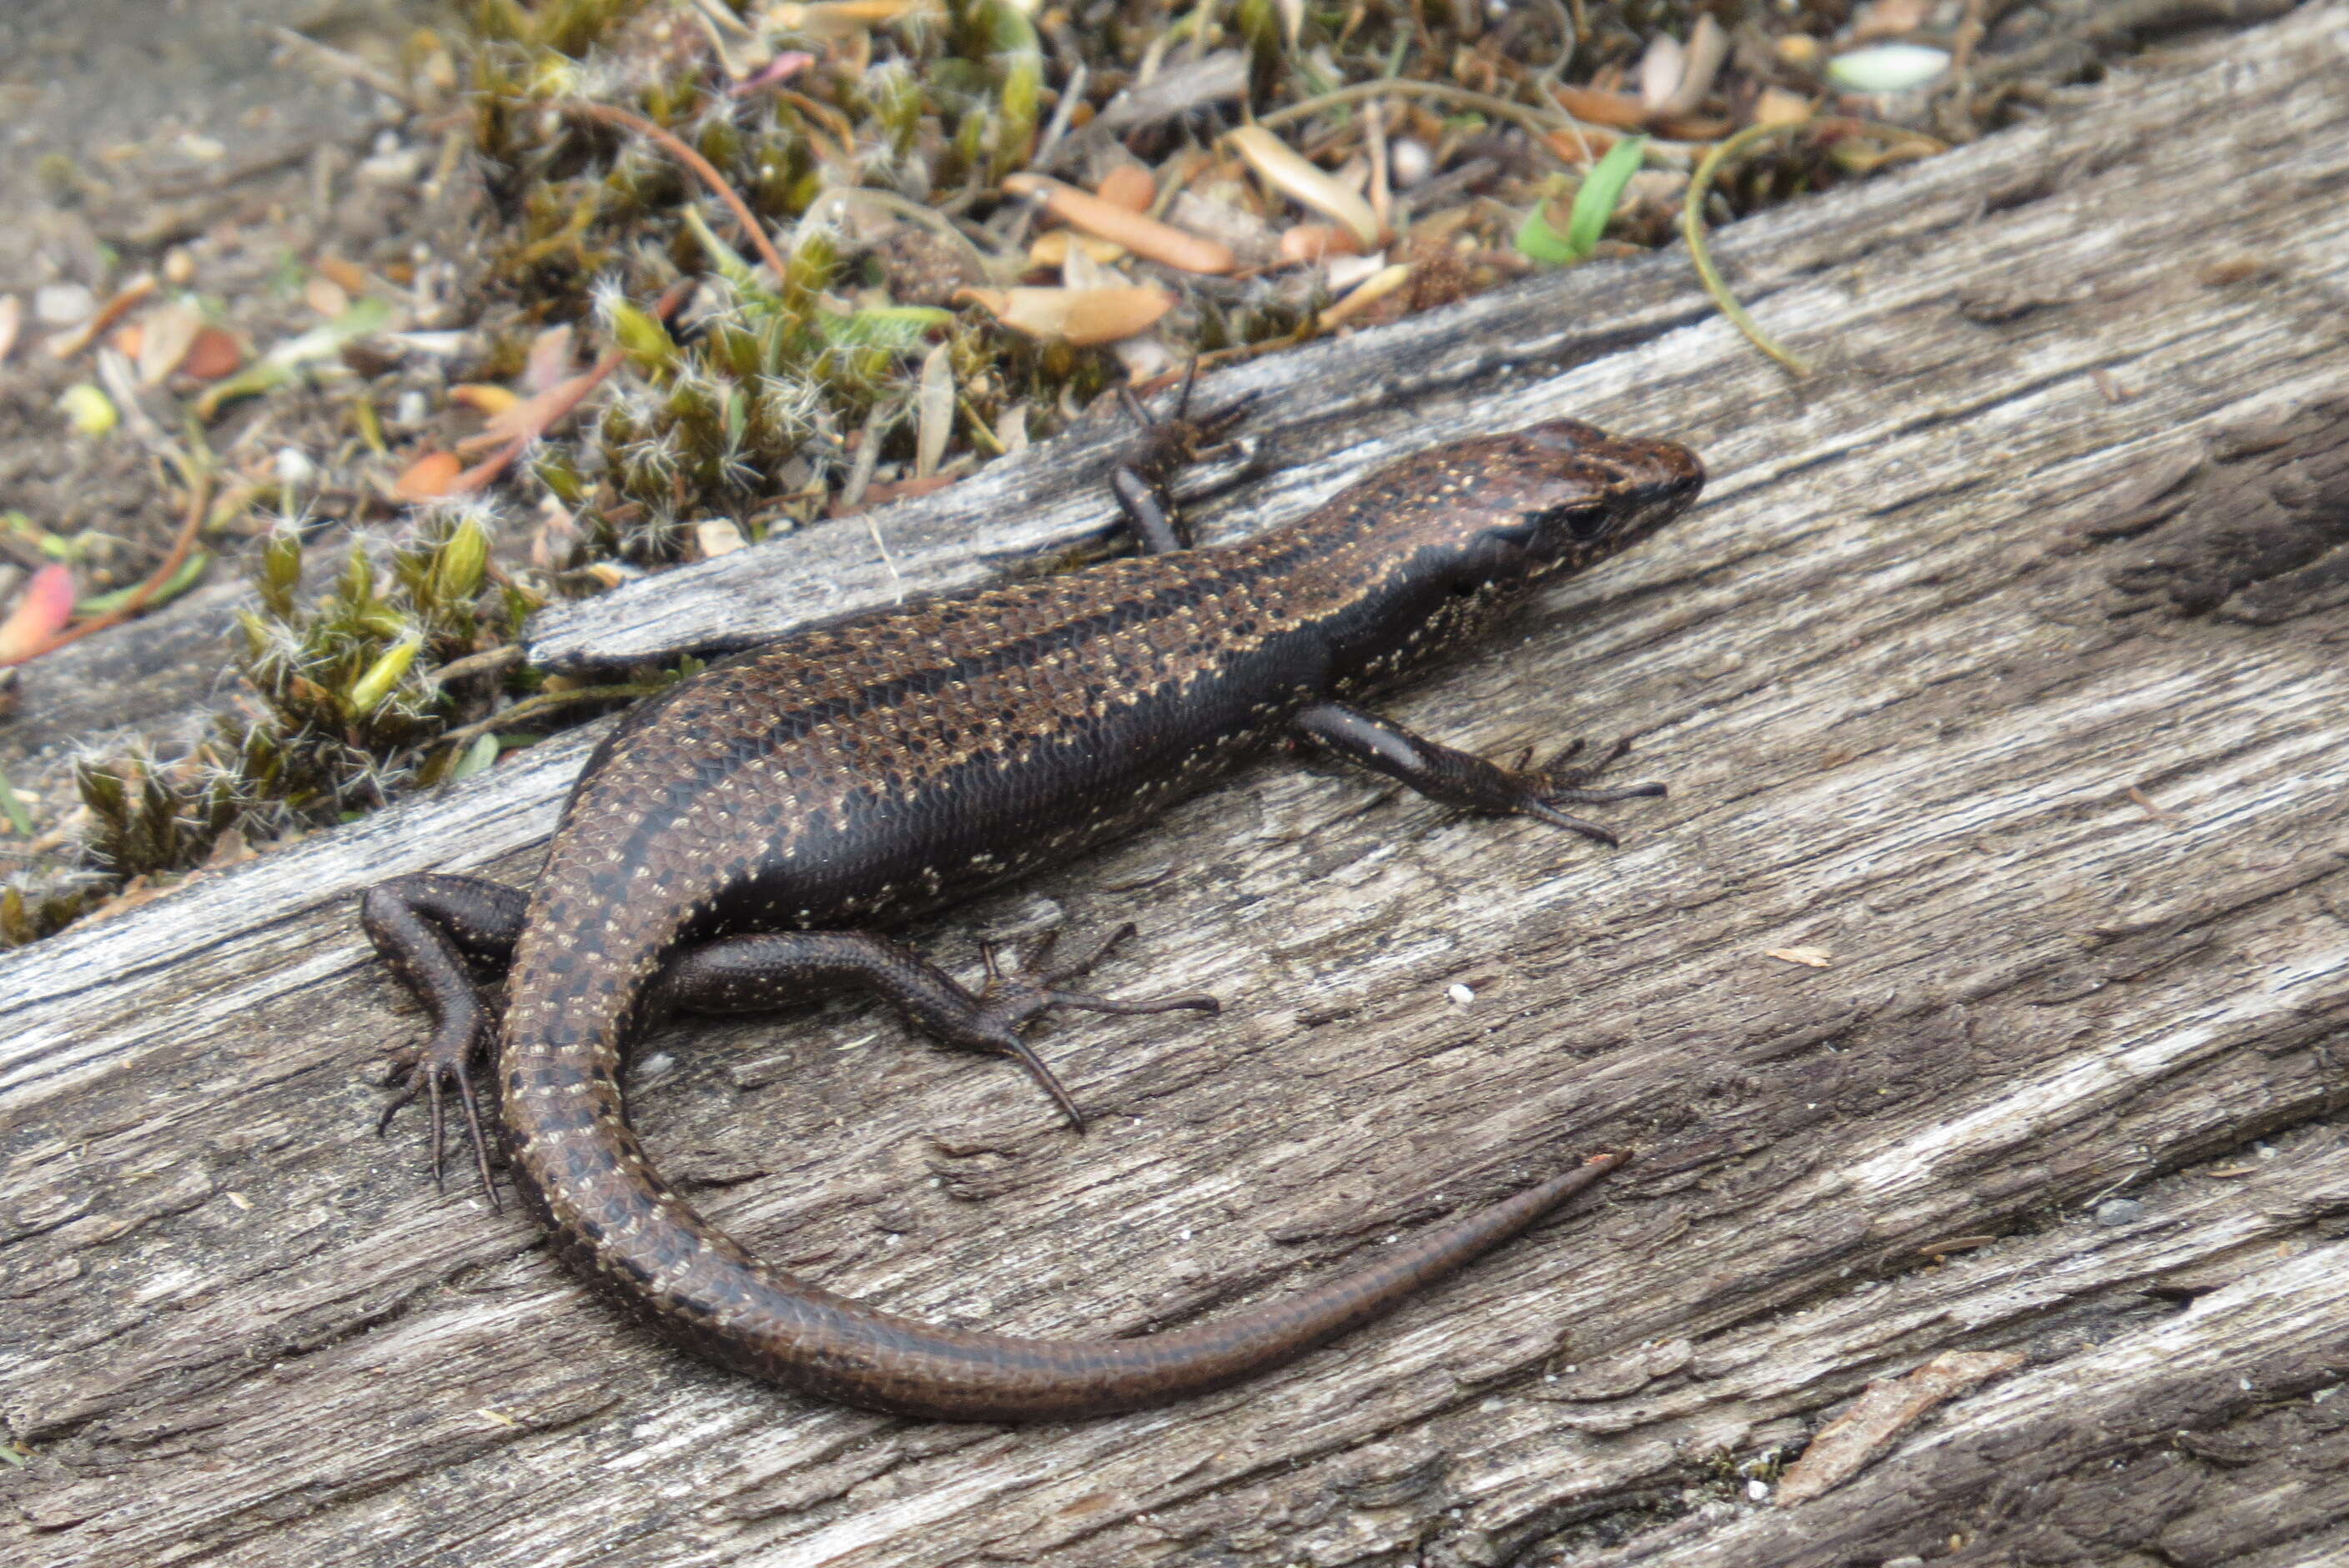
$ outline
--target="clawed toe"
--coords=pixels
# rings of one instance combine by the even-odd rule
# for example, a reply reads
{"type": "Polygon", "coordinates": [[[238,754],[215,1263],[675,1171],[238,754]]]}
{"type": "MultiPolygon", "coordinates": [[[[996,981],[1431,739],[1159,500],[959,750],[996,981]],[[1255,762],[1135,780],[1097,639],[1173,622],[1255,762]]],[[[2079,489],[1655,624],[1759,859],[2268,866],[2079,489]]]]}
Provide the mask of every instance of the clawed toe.
{"type": "Polygon", "coordinates": [[[386,1087],[400,1088],[401,1093],[385,1109],[378,1123],[378,1135],[383,1137],[398,1110],[422,1098],[427,1104],[430,1165],[437,1188],[445,1191],[446,1124],[444,1092],[452,1088],[463,1118],[480,1182],[493,1209],[502,1209],[492,1176],[485,1138],[470,1068],[471,1040],[451,1047],[436,1040],[419,1050],[399,1053],[386,1087]]]}
{"type": "Polygon", "coordinates": [[[1569,742],[1544,764],[1529,768],[1530,748],[1519,759],[1516,771],[1526,781],[1526,796],[1519,808],[1526,813],[1611,848],[1620,841],[1610,830],[1557,809],[1568,805],[1599,805],[1667,795],[1667,787],[1659,782],[1605,788],[1587,787],[1631,748],[1629,738],[1619,739],[1601,756],[1588,762],[1568,765],[1585,748],[1580,738],[1569,742]]]}
{"type": "Polygon", "coordinates": [[[1216,998],[1202,995],[1127,999],[1062,990],[1061,985],[1089,973],[1139,929],[1131,922],[1112,930],[1082,955],[1047,968],[1045,962],[1057,944],[1058,930],[1048,931],[1022,954],[1016,968],[1007,972],[999,961],[1000,944],[982,942],[980,950],[987,980],[975,1000],[977,1034],[987,1047],[1015,1057],[1057,1103],[1078,1131],[1085,1124],[1071,1096],[1019,1037],[1020,1028],[1057,1006],[1118,1016],[1142,1016],[1181,1010],[1217,1013],[1221,1006],[1216,998]]]}

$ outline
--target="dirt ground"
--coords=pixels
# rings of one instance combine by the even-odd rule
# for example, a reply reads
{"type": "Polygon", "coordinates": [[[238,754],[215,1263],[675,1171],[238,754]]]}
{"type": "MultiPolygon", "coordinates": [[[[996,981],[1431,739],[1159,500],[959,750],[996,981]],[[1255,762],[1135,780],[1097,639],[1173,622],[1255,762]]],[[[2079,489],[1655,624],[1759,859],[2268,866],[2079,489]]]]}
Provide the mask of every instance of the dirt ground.
{"type": "MultiPolygon", "coordinates": [[[[330,248],[358,258],[403,246],[401,203],[388,189],[347,178],[405,118],[401,105],[365,84],[286,50],[278,30],[290,29],[362,58],[390,58],[411,30],[440,19],[443,7],[423,0],[17,0],[0,10],[0,292],[26,294],[61,284],[103,294],[134,269],[122,259],[184,246],[199,290],[224,303],[233,327],[266,343],[301,311],[299,297],[264,284],[288,261],[330,248]]],[[[62,388],[88,374],[25,344],[0,368],[0,510],[20,510],[59,534],[98,526],[123,540],[115,576],[126,581],[160,552],[177,521],[135,445],[73,438],[55,409],[62,388]]]]}

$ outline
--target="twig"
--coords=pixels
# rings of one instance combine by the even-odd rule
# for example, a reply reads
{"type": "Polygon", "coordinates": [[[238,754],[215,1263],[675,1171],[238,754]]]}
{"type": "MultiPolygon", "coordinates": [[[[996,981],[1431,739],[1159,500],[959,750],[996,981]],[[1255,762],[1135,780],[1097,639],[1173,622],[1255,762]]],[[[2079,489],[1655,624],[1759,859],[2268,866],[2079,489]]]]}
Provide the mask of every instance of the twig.
{"type": "Polygon", "coordinates": [[[286,26],[272,26],[271,33],[279,42],[347,77],[370,87],[411,110],[419,107],[408,85],[357,56],[324,44],[286,26]]]}
{"type": "Polygon", "coordinates": [[[1950,74],[1953,77],[1962,77],[1971,68],[1976,51],[1987,30],[1983,14],[1983,0],[1965,0],[1961,21],[1952,43],[1950,74]]]}
{"type": "Polygon", "coordinates": [[[464,746],[486,734],[495,732],[560,708],[589,702],[635,700],[666,689],[667,682],[641,682],[582,687],[556,692],[545,692],[524,699],[492,716],[443,733],[437,744],[464,746]]]}
{"type": "Polygon", "coordinates": [[[751,244],[772,271],[779,285],[789,277],[786,265],[758,217],[713,165],[683,139],[644,117],[611,105],[574,100],[560,106],[566,110],[628,129],[655,141],[693,172],[728,206],[751,244]]]}
{"type": "Polygon", "coordinates": [[[170,552],[159,567],[114,608],[64,630],[26,659],[37,657],[123,622],[139,612],[177,573],[191,552],[199,531],[209,512],[215,484],[213,470],[207,465],[196,469],[187,512],[170,552]]]}
{"type": "Polygon", "coordinates": [[[1068,130],[1077,107],[1082,100],[1088,78],[1088,68],[1081,59],[1073,67],[1063,87],[1052,118],[1028,164],[1029,168],[1040,169],[1048,166],[1051,154],[1068,130]]]}
{"type": "Polygon", "coordinates": [[[1715,145],[1700,162],[1690,181],[1684,202],[1682,229],[1692,261],[1706,292],[1723,315],[1758,348],[1798,377],[1809,375],[1810,366],[1770,339],[1736,299],[1713,265],[1704,241],[1702,204],[1714,175],[1722,164],[1764,140],[1801,126],[1801,122],[1753,126],[1715,145]]]}
{"type": "Polygon", "coordinates": [[[429,684],[438,686],[477,675],[490,673],[501,673],[522,661],[524,651],[520,644],[507,644],[454,660],[437,668],[426,677],[429,684]]]}
{"type": "Polygon", "coordinates": [[[1562,110],[1550,115],[1502,98],[1439,82],[1384,78],[1340,88],[1259,117],[1256,123],[1268,129],[1344,104],[1388,95],[1430,98],[1505,119],[1535,134],[1537,139],[1554,131],[1569,130],[1579,136],[1580,123],[1562,110]]]}
{"type": "Polygon", "coordinates": [[[839,158],[843,163],[850,162],[854,145],[854,127],[838,111],[797,90],[778,85],[765,89],[800,111],[804,117],[820,120],[840,140],[839,158]]]}
{"type": "Polygon", "coordinates": [[[449,482],[447,496],[469,495],[495,480],[546,429],[571,412],[626,359],[622,350],[607,350],[588,371],[572,378],[558,389],[564,395],[553,400],[538,430],[516,434],[478,463],[460,473],[449,482]]]}

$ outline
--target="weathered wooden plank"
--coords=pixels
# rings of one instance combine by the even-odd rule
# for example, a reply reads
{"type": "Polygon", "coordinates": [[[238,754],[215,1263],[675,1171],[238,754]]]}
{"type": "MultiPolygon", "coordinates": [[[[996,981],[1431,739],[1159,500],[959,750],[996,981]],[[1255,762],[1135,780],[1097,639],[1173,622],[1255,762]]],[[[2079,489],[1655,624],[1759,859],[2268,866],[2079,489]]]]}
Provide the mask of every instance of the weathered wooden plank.
{"type": "MultiPolygon", "coordinates": [[[[2349,273],[2349,9],[2309,9],[2060,124],[1748,228],[1754,265],[1776,233],[1814,248],[1766,279],[1759,314],[1829,366],[1794,389],[1652,273],[1663,334],[1621,353],[1508,377],[1469,367],[1407,410],[1353,414],[1360,456],[1564,411],[1696,441],[1714,464],[1713,500],[1644,551],[1550,598],[1514,642],[1399,705],[1423,729],[1486,748],[1568,731],[1640,734],[1639,769],[1673,780],[1670,802],[1625,810],[1626,848],[1589,852],[1531,824],[1459,820],[1344,776],[1268,764],[1146,836],[972,912],[978,923],[1058,913],[1081,928],[1142,913],[1149,984],[1214,989],[1234,1005],[1214,1022],[1086,1020],[1045,1042],[1100,1126],[1070,1140],[999,1067],[927,1051],[862,1006],[657,1037],[638,1081],[647,1139],[722,1223],[828,1284],[929,1315],[1042,1334],[1146,1326],[1280,1290],[1387,1235],[1608,1143],[1642,1150],[1603,1202],[1519,1243],[1374,1329],[1265,1381],[1160,1413],[1021,1431],[926,1426],[814,1406],[691,1364],[614,1318],[549,1263],[526,1223],[419,1189],[414,1129],[367,1140],[380,1050],[418,1028],[357,938],[349,894],[381,875],[437,863],[523,876],[585,738],[0,962],[11,1026],[0,1047],[0,1410],[36,1458],[6,1479],[6,1550],[28,1562],[643,1563],[1431,1560],[1802,1563],[2081,1541],[2131,1480],[2159,1495],[2155,1529],[2124,1549],[2280,1562],[2336,1526],[2340,1321],[2340,1039],[2349,1022],[2349,845],[2337,799],[2349,762],[2349,613],[2323,607],[2277,627],[2113,612],[2112,563],[2160,543],[2086,540],[2178,459],[2335,390],[2349,273]],[[1934,1415],[1839,1491],[1780,1514],[1751,1501],[1730,1465],[1793,1442],[1865,1384],[1951,1347],[2025,1349],[2033,1364],[1934,1415]],[[1914,226],[1839,240],[1906,188],[1914,226]],[[2026,1514],[2001,1476],[2037,1477],[2064,1508],[2026,1514]],[[1765,956],[1805,945],[1834,954],[1819,970],[1765,956]]],[[[1335,482],[1337,423],[1245,501],[1285,511],[1335,482]]],[[[2205,499],[2339,429],[2315,413],[2272,428],[2298,445],[2187,481],[2205,499]]]]}

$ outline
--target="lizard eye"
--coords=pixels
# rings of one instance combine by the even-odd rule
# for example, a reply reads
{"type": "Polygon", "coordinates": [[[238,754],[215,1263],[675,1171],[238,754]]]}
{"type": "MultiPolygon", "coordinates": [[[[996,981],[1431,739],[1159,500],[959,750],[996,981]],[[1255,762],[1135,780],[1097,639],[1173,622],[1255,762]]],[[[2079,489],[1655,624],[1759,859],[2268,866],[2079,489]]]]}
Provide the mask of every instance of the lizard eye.
{"type": "Polygon", "coordinates": [[[1552,508],[1527,517],[1542,532],[1554,533],[1563,531],[1578,542],[1589,542],[1601,536],[1608,531],[1609,518],[1607,508],[1593,501],[1552,508]]]}

